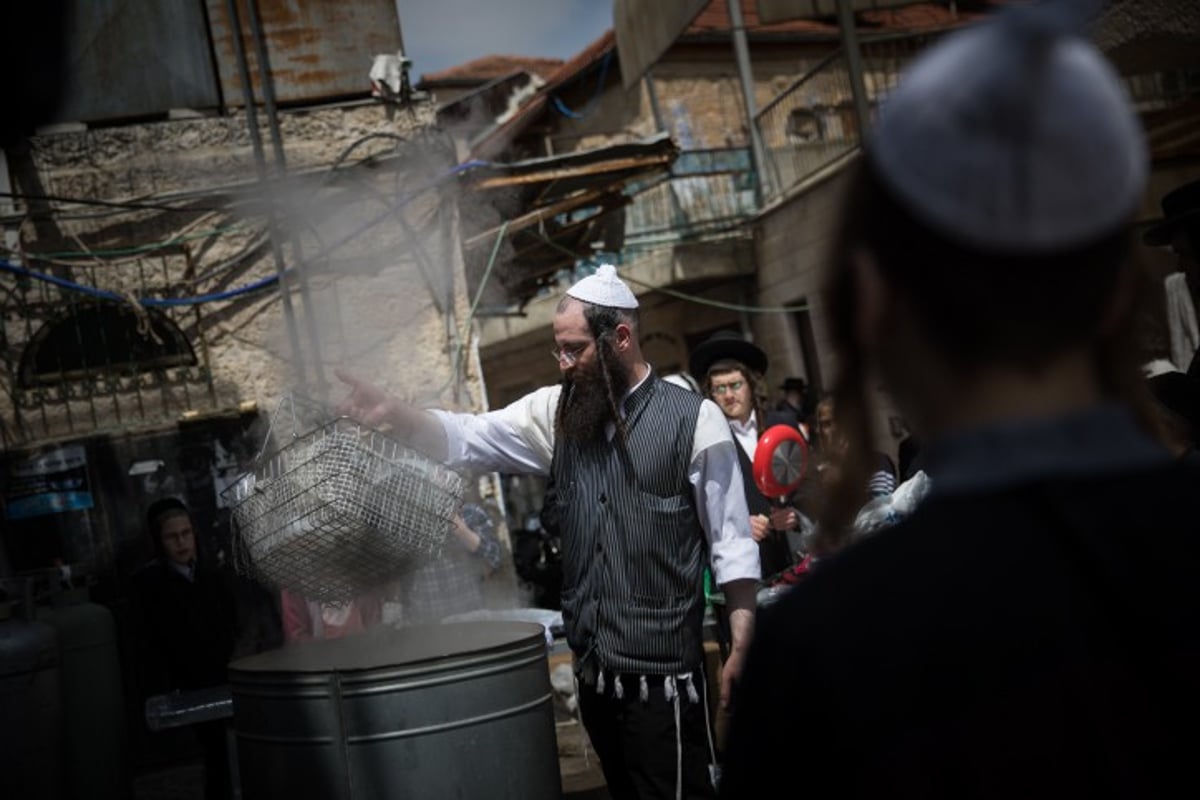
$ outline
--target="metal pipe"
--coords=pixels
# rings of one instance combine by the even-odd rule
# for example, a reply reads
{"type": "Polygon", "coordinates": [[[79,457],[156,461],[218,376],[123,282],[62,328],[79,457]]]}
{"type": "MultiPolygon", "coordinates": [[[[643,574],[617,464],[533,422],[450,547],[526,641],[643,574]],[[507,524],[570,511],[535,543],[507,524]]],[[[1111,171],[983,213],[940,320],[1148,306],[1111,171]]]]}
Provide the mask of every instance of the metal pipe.
{"type": "Polygon", "coordinates": [[[755,179],[755,194],[758,207],[762,207],[766,193],[763,184],[766,163],[765,152],[757,122],[756,100],[754,90],[753,76],[740,0],[731,0],[726,4],[729,10],[734,50],[747,118],[755,179]]]}
{"type": "MultiPolygon", "coordinates": [[[[266,165],[261,134],[258,124],[255,104],[244,43],[242,39],[240,16],[237,9],[237,0],[226,0],[226,9],[229,20],[243,97],[243,101],[255,159],[257,177],[263,185],[266,180],[266,165]]],[[[290,291],[290,284],[282,251],[278,243],[277,224],[273,202],[268,204],[268,235],[280,288],[289,343],[295,360],[299,381],[304,382],[303,356],[290,291]]]]}
{"type": "MultiPolygon", "coordinates": [[[[287,165],[281,132],[278,121],[276,100],[268,53],[257,0],[247,0],[252,39],[254,43],[260,82],[278,176],[282,178],[287,173],[287,165]]],[[[297,276],[297,281],[305,314],[305,325],[313,358],[313,367],[320,396],[324,396],[326,388],[319,334],[317,329],[312,298],[304,272],[305,262],[298,236],[294,231],[290,238],[297,276]]]]}
{"type": "Polygon", "coordinates": [[[845,54],[857,121],[860,143],[865,142],[871,119],[868,100],[865,89],[863,63],[857,35],[855,20],[850,0],[837,0],[840,37],[845,54]]]}

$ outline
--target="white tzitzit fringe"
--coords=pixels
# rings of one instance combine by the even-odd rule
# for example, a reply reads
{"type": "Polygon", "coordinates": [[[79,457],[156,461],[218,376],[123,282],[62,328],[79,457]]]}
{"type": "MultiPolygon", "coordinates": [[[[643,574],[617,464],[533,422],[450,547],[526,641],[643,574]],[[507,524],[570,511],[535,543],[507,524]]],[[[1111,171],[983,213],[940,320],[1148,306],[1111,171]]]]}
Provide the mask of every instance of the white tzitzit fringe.
{"type": "Polygon", "coordinates": [[[700,699],[694,684],[693,673],[689,672],[679,676],[685,679],[688,698],[691,703],[698,703],[700,699]]]}
{"type": "Polygon", "coordinates": [[[676,790],[675,794],[676,800],[682,800],[682,742],[680,712],[680,699],[678,694],[675,690],[674,683],[672,676],[667,676],[666,681],[670,681],[673,698],[674,717],[676,736],[677,762],[676,769],[676,790]]]}
{"type": "Polygon", "coordinates": [[[705,726],[710,754],[709,772],[710,776],[710,781],[714,789],[719,789],[721,774],[721,768],[716,758],[711,721],[711,717],[709,711],[707,681],[705,673],[701,671],[701,676],[703,692],[705,726]]]}
{"type": "Polygon", "coordinates": [[[667,702],[673,701],[677,696],[677,689],[674,677],[669,675],[664,677],[664,695],[667,702]]]}
{"type": "Polygon", "coordinates": [[[615,673],[613,681],[613,694],[615,699],[623,699],[624,695],[622,675],[615,673]]]}
{"type": "Polygon", "coordinates": [[[645,674],[642,674],[639,679],[639,698],[642,703],[648,702],[649,696],[647,678],[645,674]]]}
{"type": "Polygon", "coordinates": [[[596,686],[597,694],[602,695],[605,693],[605,677],[603,669],[599,669],[596,686]]]}

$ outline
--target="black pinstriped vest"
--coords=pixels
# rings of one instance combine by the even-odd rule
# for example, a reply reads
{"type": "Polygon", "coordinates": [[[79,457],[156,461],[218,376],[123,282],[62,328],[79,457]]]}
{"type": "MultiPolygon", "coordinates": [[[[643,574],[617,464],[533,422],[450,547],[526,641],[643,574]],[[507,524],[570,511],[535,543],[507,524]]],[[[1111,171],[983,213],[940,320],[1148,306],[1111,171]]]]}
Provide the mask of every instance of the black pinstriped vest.
{"type": "Polygon", "coordinates": [[[626,449],[616,440],[583,447],[558,440],[551,469],[563,554],[563,616],[569,644],[580,659],[593,658],[595,667],[629,673],[663,674],[696,668],[702,658],[703,572],[709,544],[698,520],[688,472],[701,397],[651,376],[623,403],[628,434],[626,449]]]}

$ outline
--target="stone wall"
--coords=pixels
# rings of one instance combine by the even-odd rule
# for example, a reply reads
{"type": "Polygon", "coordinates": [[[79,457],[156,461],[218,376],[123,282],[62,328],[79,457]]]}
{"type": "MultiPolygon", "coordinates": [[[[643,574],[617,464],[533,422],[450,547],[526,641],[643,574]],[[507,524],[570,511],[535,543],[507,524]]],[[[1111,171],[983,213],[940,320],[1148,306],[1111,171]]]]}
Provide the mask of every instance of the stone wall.
{"type": "MultiPolygon", "coordinates": [[[[249,403],[268,409],[292,386],[318,396],[312,328],[327,382],[335,366],[359,371],[414,399],[475,409],[484,401],[466,320],[468,306],[458,236],[457,197],[435,191],[419,192],[452,164],[453,151],[428,130],[433,110],[426,105],[388,120],[381,106],[363,104],[280,113],[279,120],[290,176],[265,191],[257,183],[254,156],[244,114],[43,135],[31,141],[28,150],[8,154],[14,190],[30,194],[120,201],[141,199],[181,210],[130,210],[81,206],[15,225],[26,264],[99,289],[144,296],[147,291],[178,296],[228,291],[275,275],[276,263],[268,234],[274,229],[284,265],[305,264],[305,293],[296,279],[289,280],[302,358],[293,352],[280,291],[265,291],[182,311],[169,310],[209,365],[215,396],[184,397],[175,389],[153,399],[140,420],[103,418],[69,427],[60,419],[14,437],[26,442],[86,433],[88,428],[133,427],[168,422],[185,412],[215,413],[249,403]],[[100,252],[140,246],[180,238],[174,247],[115,260],[60,258],[57,263],[28,259],[29,253],[100,252]],[[372,153],[381,157],[373,170],[354,164],[372,153]],[[464,365],[462,380],[451,374],[456,359],[464,365]],[[344,168],[335,174],[328,169],[342,155],[344,168]],[[397,211],[397,202],[412,195],[416,198],[397,211]],[[394,156],[398,141],[405,155],[394,156]]],[[[6,315],[9,366],[21,355],[13,351],[28,335],[17,315],[6,315]]],[[[0,415],[13,426],[7,392],[0,396],[0,415]]],[[[259,116],[270,166],[272,158],[265,117],[259,116]]]]}

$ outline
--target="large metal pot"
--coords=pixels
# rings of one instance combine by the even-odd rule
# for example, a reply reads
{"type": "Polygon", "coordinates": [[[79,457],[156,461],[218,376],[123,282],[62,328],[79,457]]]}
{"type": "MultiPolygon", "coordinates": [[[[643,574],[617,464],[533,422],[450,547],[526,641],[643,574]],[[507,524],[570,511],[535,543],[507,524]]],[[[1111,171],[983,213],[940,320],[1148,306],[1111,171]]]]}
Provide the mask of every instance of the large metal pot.
{"type": "Polygon", "coordinates": [[[512,622],[470,622],[398,629],[385,628],[340,640],[310,642],[233,662],[230,672],[239,766],[244,798],[303,797],[338,798],[485,798],[489,800],[536,800],[561,796],[545,637],[541,625],[512,622]]]}

